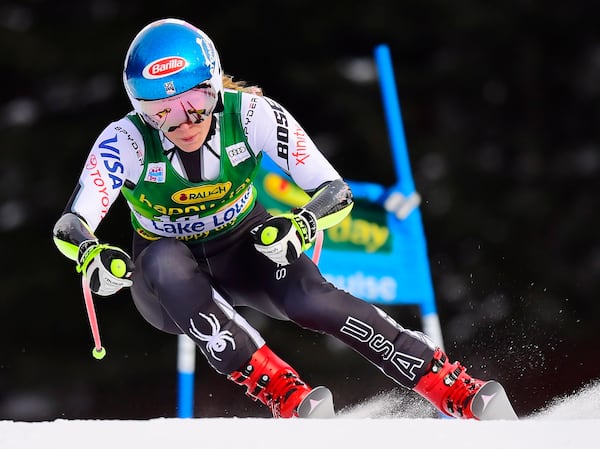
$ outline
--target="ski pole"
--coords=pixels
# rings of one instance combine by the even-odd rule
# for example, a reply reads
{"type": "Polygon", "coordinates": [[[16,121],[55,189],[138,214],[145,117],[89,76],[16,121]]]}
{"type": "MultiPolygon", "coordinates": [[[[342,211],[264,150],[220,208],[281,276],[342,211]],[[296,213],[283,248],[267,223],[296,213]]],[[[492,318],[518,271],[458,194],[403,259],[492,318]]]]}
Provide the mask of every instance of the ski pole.
{"type": "Polygon", "coordinates": [[[99,328],[96,316],[92,293],[86,276],[82,275],[82,287],[88,319],[94,341],[94,347],[92,351],[92,354],[94,358],[99,360],[105,357],[106,351],[101,342],[99,328]]]}
{"type": "Polygon", "coordinates": [[[312,260],[317,266],[319,261],[321,253],[324,238],[324,234],[323,230],[319,230],[317,233],[316,238],[315,245],[312,256],[312,260]]]}

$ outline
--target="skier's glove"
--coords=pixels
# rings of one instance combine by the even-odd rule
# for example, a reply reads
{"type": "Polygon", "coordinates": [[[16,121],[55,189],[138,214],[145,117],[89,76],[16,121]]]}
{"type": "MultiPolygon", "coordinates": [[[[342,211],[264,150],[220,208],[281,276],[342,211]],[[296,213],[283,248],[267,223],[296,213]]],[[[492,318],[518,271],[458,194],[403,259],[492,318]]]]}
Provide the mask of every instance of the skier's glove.
{"type": "Polygon", "coordinates": [[[130,278],[134,269],[134,264],[129,255],[119,248],[105,244],[101,244],[96,240],[88,240],[83,242],[79,246],[77,271],[88,278],[91,291],[101,296],[108,296],[115,293],[124,287],[129,287],[133,284],[130,278]]]}
{"type": "Polygon", "coordinates": [[[316,237],[317,229],[317,219],[313,213],[305,209],[293,209],[290,213],[272,217],[262,224],[251,230],[255,241],[254,245],[256,249],[277,264],[284,266],[290,264],[299,258],[302,252],[310,248],[316,237]]]}

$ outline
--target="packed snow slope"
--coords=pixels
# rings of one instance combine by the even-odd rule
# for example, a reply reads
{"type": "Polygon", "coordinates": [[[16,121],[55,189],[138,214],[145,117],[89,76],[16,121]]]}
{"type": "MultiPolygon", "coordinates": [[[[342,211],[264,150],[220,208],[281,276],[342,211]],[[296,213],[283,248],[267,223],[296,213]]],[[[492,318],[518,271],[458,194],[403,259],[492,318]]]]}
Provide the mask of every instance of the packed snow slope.
{"type": "Polygon", "coordinates": [[[557,448],[600,449],[600,382],[596,382],[570,396],[556,399],[549,407],[531,416],[523,417],[518,421],[489,421],[485,422],[439,419],[422,403],[401,403],[392,395],[381,395],[354,407],[340,412],[336,420],[276,420],[260,418],[223,418],[185,419],[165,418],[146,420],[61,420],[36,423],[0,421],[0,449],[110,449],[136,447],[147,449],[266,447],[280,447],[286,449],[329,448],[400,448],[411,449],[441,447],[454,447],[464,449],[512,449],[557,448]]]}

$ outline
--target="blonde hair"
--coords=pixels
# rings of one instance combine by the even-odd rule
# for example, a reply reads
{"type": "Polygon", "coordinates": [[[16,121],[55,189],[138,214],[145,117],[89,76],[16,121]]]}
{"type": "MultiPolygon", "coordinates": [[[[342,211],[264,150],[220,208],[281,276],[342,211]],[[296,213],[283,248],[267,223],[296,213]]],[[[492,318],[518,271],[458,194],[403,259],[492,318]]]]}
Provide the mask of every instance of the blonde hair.
{"type": "Polygon", "coordinates": [[[225,73],[223,76],[223,87],[226,89],[231,89],[262,96],[263,94],[262,88],[256,85],[248,85],[248,83],[244,81],[238,80],[234,81],[234,77],[225,73]]]}

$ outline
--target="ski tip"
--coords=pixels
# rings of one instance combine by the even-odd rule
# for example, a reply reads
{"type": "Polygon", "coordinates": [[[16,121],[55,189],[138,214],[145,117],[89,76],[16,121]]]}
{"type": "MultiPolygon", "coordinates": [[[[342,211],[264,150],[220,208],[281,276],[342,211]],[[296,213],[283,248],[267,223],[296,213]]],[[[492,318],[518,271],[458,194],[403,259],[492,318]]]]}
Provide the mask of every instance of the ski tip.
{"type": "Polygon", "coordinates": [[[471,404],[471,409],[474,416],[480,420],[519,420],[502,385],[496,381],[488,381],[479,389],[473,398],[471,404]]]}
{"type": "Polygon", "coordinates": [[[328,388],[321,386],[312,389],[304,399],[303,399],[298,408],[298,417],[302,418],[319,419],[325,419],[334,418],[335,414],[333,402],[333,396],[331,392],[328,388]]]}

